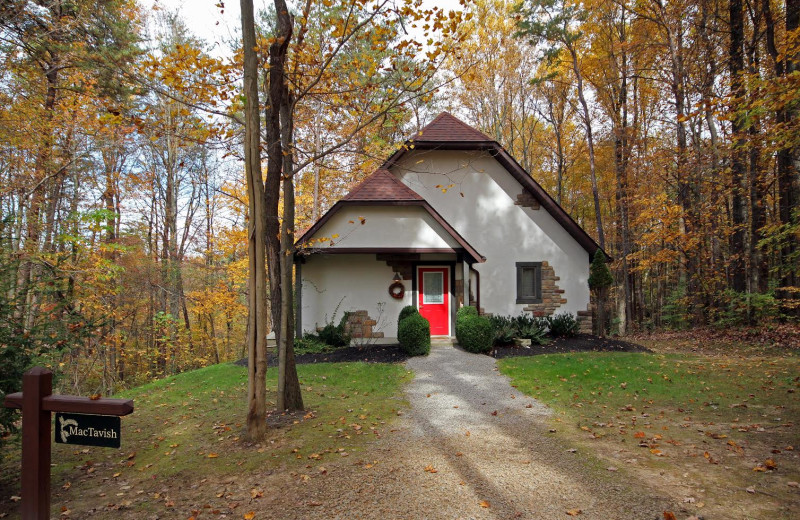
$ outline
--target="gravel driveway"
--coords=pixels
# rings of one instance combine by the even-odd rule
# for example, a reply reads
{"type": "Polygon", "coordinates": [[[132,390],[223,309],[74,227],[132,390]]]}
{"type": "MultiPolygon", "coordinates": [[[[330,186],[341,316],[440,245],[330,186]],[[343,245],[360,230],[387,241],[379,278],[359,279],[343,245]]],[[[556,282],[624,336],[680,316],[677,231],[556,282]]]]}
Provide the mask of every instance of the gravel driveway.
{"type": "Polygon", "coordinates": [[[600,463],[585,456],[582,449],[574,451],[550,431],[549,408],[511,388],[507,378],[499,373],[492,358],[471,354],[449,347],[434,347],[429,356],[413,358],[406,363],[416,376],[406,389],[411,410],[365,456],[372,465],[356,467],[351,471],[333,471],[317,486],[307,486],[296,509],[283,517],[312,518],[434,518],[451,519],[474,518],[569,518],[567,512],[581,511],[580,518],[657,519],[669,508],[666,501],[654,495],[649,488],[630,481],[622,471],[610,472],[600,463]]]}

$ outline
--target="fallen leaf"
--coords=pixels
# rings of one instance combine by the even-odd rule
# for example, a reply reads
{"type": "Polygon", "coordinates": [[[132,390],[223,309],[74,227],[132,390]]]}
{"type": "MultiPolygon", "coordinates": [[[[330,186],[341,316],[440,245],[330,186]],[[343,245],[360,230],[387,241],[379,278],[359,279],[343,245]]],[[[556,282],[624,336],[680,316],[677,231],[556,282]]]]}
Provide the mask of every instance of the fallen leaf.
{"type": "Polygon", "coordinates": [[[253,520],[255,517],[255,513],[254,511],[250,511],[250,512],[244,514],[243,516],[244,520],[253,520]]]}
{"type": "Polygon", "coordinates": [[[569,516],[577,516],[581,514],[582,514],[582,510],[577,508],[575,509],[567,510],[566,513],[569,516]]]}
{"type": "Polygon", "coordinates": [[[485,500],[484,500],[480,502],[480,506],[483,508],[490,508],[490,502],[485,500]]]}
{"type": "Polygon", "coordinates": [[[637,432],[634,434],[634,438],[645,438],[645,436],[646,436],[644,432],[640,431],[641,432],[637,432]]]}
{"type": "Polygon", "coordinates": [[[251,498],[252,499],[254,499],[258,498],[263,497],[263,491],[255,488],[254,488],[250,490],[251,498]]]}
{"type": "Polygon", "coordinates": [[[438,471],[436,468],[431,465],[427,465],[424,469],[424,471],[431,473],[437,473],[438,471]]]}
{"type": "Polygon", "coordinates": [[[208,456],[208,458],[217,458],[218,456],[218,454],[216,453],[209,453],[208,456]]]}
{"type": "Polygon", "coordinates": [[[71,485],[71,482],[67,481],[62,487],[62,489],[66,490],[70,489],[71,485]]]}
{"type": "Polygon", "coordinates": [[[767,459],[764,464],[766,468],[770,470],[774,470],[777,469],[777,465],[773,459],[767,459]]]}
{"type": "Polygon", "coordinates": [[[673,512],[669,511],[665,511],[664,510],[663,515],[664,520],[677,520],[675,515],[673,512]]]}

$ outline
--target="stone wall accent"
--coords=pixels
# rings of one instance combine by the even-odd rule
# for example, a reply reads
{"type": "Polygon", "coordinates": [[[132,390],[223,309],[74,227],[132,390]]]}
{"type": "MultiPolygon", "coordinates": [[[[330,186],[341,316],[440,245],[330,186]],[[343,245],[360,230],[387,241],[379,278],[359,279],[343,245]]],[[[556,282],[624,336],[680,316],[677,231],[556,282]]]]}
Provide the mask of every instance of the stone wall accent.
{"type": "Polygon", "coordinates": [[[376,339],[384,337],[384,333],[373,331],[373,327],[378,323],[373,319],[369,317],[367,310],[357,310],[349,313],[344,329],[346,334],[349,334],[352,339],[360,339],[364,338],[369,339],[376,339]]]}
{"type": "Polygon", "coordinates": [[[540,209],[540,204],[532,194],[529,191],[525,190],[517,196],[517,200],[515,201],[515,205],[532,208],[532,209],[536,210],[540,209]]]}
{"type": "Polygon", "coordinates": [[[400,274],[403,280],[411,280],[413,275],[413,262],[420,260],[420,254],[377,254],[375,258],[379,261],[383,261],[396,272],[400,274]]]}
{"type": "Polygon", "coordinates": [[[592,304],[587,305],[587,310],[577,312],[577,318],[579,325],[579,333],[592,334],[593,332],[593,317],[592,304]]]}
{"type": "Polygon", "coordinates": [[[567,299],[563,297],[565,291],[558,286],[555,282],[560,281],[560,277],[556,276],[553,267],[546,261],[541,262],[541,283],[542,303],[528,304],[524,307],[524,311],[530,311],[533,315],[538,317],[549,316],[555,313],[556,309],[562,305],[567,303],[567,299]]]}

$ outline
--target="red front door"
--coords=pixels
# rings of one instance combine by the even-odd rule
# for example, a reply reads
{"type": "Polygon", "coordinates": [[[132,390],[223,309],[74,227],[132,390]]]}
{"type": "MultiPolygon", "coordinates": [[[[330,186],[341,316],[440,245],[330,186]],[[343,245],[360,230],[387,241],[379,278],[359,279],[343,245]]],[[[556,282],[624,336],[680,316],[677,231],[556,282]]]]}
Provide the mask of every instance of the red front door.
{"type": "Polygon", "coordinates": [[[450,336],[449,273],[449,267],[417,267],[417,277],[419,289],[418,294],[418,307],[420,314],[430,322],[432,336],[450,336]]]}

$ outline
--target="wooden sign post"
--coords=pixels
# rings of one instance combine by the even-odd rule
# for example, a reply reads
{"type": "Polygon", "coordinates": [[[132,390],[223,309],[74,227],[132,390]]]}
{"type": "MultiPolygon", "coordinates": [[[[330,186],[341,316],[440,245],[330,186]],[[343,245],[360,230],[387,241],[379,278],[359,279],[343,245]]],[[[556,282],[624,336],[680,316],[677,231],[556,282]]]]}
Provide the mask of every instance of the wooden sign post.
{"type": "Polygon", "coordinates": [[[47,520],[50,516],[51,417],[51,412],[66,412],[76,414],[87,414],[113,416],[123,416],[133,412],[133,401],[122,399],[91,399],[87,397],[64,395],[52,395],[52,372],[41,367],[34,367],[23,375],[23,392],[6,395],[4,407],[22,409],[22,452],[21,515],[23,520],[47,520]]]}

